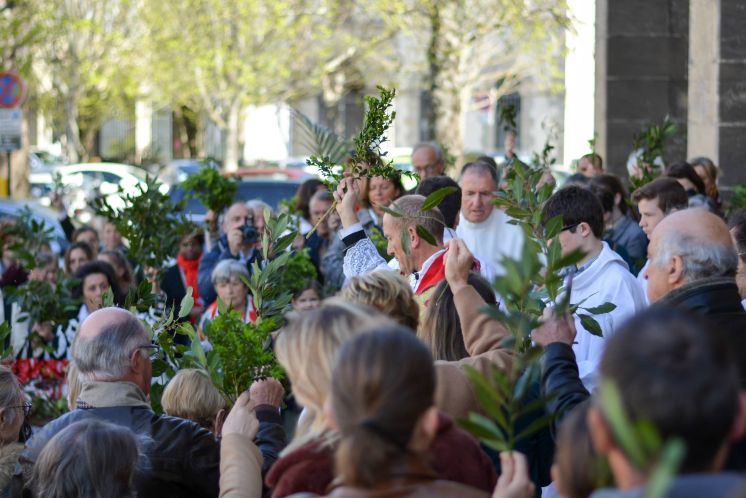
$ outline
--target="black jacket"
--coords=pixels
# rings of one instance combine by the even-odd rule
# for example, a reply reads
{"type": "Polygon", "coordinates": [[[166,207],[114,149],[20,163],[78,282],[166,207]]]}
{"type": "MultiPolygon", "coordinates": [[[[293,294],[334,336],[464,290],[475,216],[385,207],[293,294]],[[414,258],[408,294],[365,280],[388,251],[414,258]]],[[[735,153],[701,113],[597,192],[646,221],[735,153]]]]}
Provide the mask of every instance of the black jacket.
{"type": "Polygon", "coordinates": [[[543,396],[553,396],[547,404],[546,412],[556,414],[551,424],[552,434],[556,440],[557,429],[568,412],[578,405],[587,400],[590,396],[580,379],[574,351],[570,345],[557,342],[546,346],[542,360],[542,374],[541,383],[543,396]]]}
{"type": "Polygon", "coordinates": [[[663,306],[687,311],[702,318],[711,324],[710,329],[715,333],[715,339],[725,345],[727,349],[733,352],[735,361],[738,367],[742,388],[746,388],[746,316],[734,277],[712,277],[692,282],[670,292],[657,302],[654,306],[663,306]]]}
{"type": "MultiPolygon", "coordinates": [[[[77,409],[62,416],[48,424],[30,440],[20,458],[14,479],[12,496],[31,497],[30,490],[23,490],[23,470],[28,473],[45,444],[56,434],[73,423],[89,417],[94,417],[129,428],[144,439],[143,448],[147,461],[145,468],[138,470],[135,476],[135,488],[140,498],[200,497],[217,497],[219,493],[219,476],[220,446],[212,433],[191,421],[169,416],[160,416],[144,406],[123,406],[105,408],[77,409]]],[[[285,445],[285,434],[278,411],[271,407],[257,407],[256,415],[261,423],[255,442],[261,451],[263,458],[263,475],[279,457],[279,453],[285,445]]]]}

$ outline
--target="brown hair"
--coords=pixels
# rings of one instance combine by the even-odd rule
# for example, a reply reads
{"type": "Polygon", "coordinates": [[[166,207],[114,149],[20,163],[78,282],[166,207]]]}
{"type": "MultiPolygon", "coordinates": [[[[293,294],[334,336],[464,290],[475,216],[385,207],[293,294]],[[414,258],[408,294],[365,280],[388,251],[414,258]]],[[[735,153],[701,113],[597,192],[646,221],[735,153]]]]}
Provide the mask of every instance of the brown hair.
{"type": "Polygon", "coordinates": [[[585,159],[589,161],[598,171],[603,171],[603,161],[602,157],[598,154],[594,153],[589,153],[582,156],[581,159],[585,159]]]}
{"type": "MultiPolygon", "coordinates": [[[[456,307],[453,294],[447,281],[443,280],[436,288],[434,292],[434,298],[426,309],[424,320],[418,334],[428,347],[435,360],[456,361],[469,356],[464,343],[460,319],[456,307]]],[[[468,282],[479,294],[487,304],[492,305],[496,303],[495,294],[490,284],[477,273],[469,273],[468,282]]]]}
{"type": "Polygon", "coordinates": [[[435,375],[432,358],[425,346],[410,332],[400,327],[388,327],[373,329],[345,343],[340,351],[332,376],[331,405],[342,438],[336,454],[336,472],[345,485],[370,488],[385,482],[389,477],[390,466],[409,454],[408,446],[419,420],[434,403],[435,375]]]}
{"type": "Polygon", "coordinates": [[[597,488],[613,486],[613,479],[607,461],[594,451],[587,422],[587,414],[589,403],[585,402],[573,409],[564,419],[559,428],[555,458],[555,464],[558,475],[556,479],[559,493],[566,498],[588,498],[597,488]]]}
{"type": "Polygon", "coordinates": [[[657,199],[658,206],[666,215],[675,210],[687,209],[688,205],[688,196],[686,191],[680,183],[673,178],[667,177],[663,177],[655,180],[637,189],[632,195],[632,200],[637,203],[644,199],[649,200],[657,199]]]}
{"type": "Polygon", "coordinates": [[[419,305],[408,283],[399,275],[394,272],[384,271],[379,271],[352,278],[349,283],[340,293],[340,298],[353,303],[367,305],[380,311],[402,325],[416,331],[418,327],[420,310],[419,305]]]}
{"type": "Polygon", "coordinates": [[[391,204],[390,209],[402,213],[402,217],[395,217],[394,219],[398,227],[407,227],[420,225],[436,238],[436,240],[442,243],[445,221],[441,212],[436,207],[423,212],[422,207],[426,197],[419,195],[404,195],[391,204]]]}
{"type": "Polygon", "coordinates": [[[71,255],[72,251],[78,249],[82,250],[85,254],[89,262],[93,260],[93,251],[87,243],[80,241],[74,242],[69,246],[65,252],[64,259],[64,268],[66,275],[70,276],[72,272],[70,267],[71,263],[71,255]]]}

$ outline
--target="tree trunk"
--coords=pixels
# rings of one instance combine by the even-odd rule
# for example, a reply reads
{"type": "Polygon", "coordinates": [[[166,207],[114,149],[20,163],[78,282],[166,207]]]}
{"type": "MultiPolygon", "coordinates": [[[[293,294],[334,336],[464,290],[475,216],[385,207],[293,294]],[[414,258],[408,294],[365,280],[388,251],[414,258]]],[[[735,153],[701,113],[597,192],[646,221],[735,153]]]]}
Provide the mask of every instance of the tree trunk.
{"type": "Polygon", "coordinates": [[[78,109],[79,89],[75,86],[71,85],[67,93],[64,97],[64,115],[67,159],[72,163],[79,162],[84,152],[80,137],[80,132],[78,124],[78,109]]]}
{"type": "Polygon", "coordinates": [[[428,72],[426,77],[427,97],[428,101],[427,116],[427,120],[424,138],[426,140],[431,140],[436,139],[438,130],[437,122],[439,114],[438,84],[441,68],[441,62],[439,58],[439,49],[441,33],[441,28],[440,9],[437,2],[433,2],[429,10],[428,14],[430,26],[430,36],[426,55],[428,63],[428,72]]]}
{"type": "Polygon", "coordinates": [[[225,171],[236,171],[238,168],[238,161],[240,156],[239,145],[239,122],[241,106],[237,101],[229,107],[226,123],[227,125],[225,130],[226,134],[224,153],[224,167],[225,171]]]}

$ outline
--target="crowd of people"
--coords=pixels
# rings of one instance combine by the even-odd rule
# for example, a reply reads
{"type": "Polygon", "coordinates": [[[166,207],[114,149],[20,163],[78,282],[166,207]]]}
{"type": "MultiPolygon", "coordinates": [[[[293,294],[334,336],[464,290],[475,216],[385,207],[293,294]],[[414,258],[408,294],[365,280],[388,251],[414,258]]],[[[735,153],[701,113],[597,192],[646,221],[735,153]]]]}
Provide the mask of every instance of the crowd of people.
{"type": "Polygon", "coordinates": [[[0,369],[0,488],[4,496],[45,497],[216,496],[238,498],[281,497],[466,497],[527,498],[541,495],[567,498],[642,497],[659,464],[663,444],[674,441],[684,446],[683,456],[660,497],[746,497],[746,275],[746,211],[734,211],[725,219],[716,166],[705,157],[670,165],[654,180],[629,193],[624,180],[607,172],[598,153],[579,159],[577,173],[556,189],[541,213],[544,224],[561,215],[562,225],[554,241],[566,255],[580,250],[582,259],[561,270],[570,303],[589,309],[615,305],[595,317],[600,333],[580,317],[555,313],[549,302],[541,325],[530,333],[534,344],[543,347],[540,376],[524,387],[535,394],[533,416],[515,421],[530,430],[513,448],[503,448],[483,433],[469,434],[457,422],[474,414],[484,424],[504,414],[500,399],[472,382],[469,375],[482,374],[488,385],[495,370],[511,373],[516,358],[510,328],[485,310],[504,305],[491,284],[505,274],[505,259],[520,261],[528,234],[492,202],[517,158],[510,148],[502,165],[485,156],[463,166],[456,181],[447,175],[443,150],[435,142],[415,146],[411,162],[420,182],[408,193],[398,177],[345,177],[333,192],[317,179],[305,181],[293,201],[299,235],[288,250],[305,253],[318,275],[295,285],[285,321],[268,343],[286,374],[285,384],[270,378],[256,379],[232,405],[205,370],[183,368],[171,379],[160,398],[163,414],[155,413],[150,401],[154,360],[160,353],[148,327],[151,317],[171,307],[185,324],[191,323],[205,352],[211,349],[208,325],[227,305],[250,324],[262,319],[247,283],[253,269],[264,267],[262,242],[270,206],[258,199],[235,203],[219,216],[217,233],[194,225],[162,272],[156,274],[133,260],[114,223],[77,226],[60,205],[60,218],[70,241],[63,255],[42,247],[28,268],[3,238],[0,318],[11,325],[6,347],[10,359],[0,369]],[[70,411],[35,428],[29,422],[30,400],[12,365],[21,359],[64,363],[67,381],[63,390],[70,411]],[[61,278],[72,283],[67,297],[75,308],[64,325],[36,319],[11,290],[40,280],[54,287],[61,278]],[[647,460],[634,451],[606,400],[613,389],[630,428],[644,422],[647,460]],[[135,313],[121,308],[124,297],[147,278],[158,298],[148,312],[135,313]],[[428,195],[446,187],[453,187],[435,208],[424,204],[428,195]],[[191,287],[194,305],[187,314],[178,311],[191,287]],[[115,306],[103,306],[107,295],[115,306]]]}

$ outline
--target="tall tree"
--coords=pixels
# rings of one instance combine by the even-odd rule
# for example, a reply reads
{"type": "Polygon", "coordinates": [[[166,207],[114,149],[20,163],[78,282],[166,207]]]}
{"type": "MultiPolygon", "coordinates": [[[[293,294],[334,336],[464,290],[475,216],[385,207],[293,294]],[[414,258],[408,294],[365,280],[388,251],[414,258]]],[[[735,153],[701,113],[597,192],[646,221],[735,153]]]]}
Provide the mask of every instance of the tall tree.
{"type": "Polygon", "coordinates": [[[104,119],[111,116],[120,95],[132,91],[131,72],[135,63],[138,4],[136,0],[43,0],[54,8],[54,15],[47,25],[50,35],[41,55],[51,76],[54,95],[61,110],[61,119],[65,139],[64,144],[67,157],[74,162],[88,155],[81,136],[81,110],[85,119],[89,144],[91,134],[98,130],[104,119]]]}
{"type": "Polygon", "coordinates": [[[430,94],[429,124],[433,138],[444,145],[462,162],[464,154],[462,121],[464,113],[474,107],[475,97],[487,97],[492,105],[502,96],[513,91],[531,75],[539,75],[545,84],[556,83],[561,74],[560,65],[565,29],[571,25],[565,0],[403,0],[399,3],[386,0],[378,0],[370,4],[380,11],[385,22],[400,25],[403,32],[409,33],[415,44],[423,53],[421,71],[424,75],[422,85],[430,94]]]}

